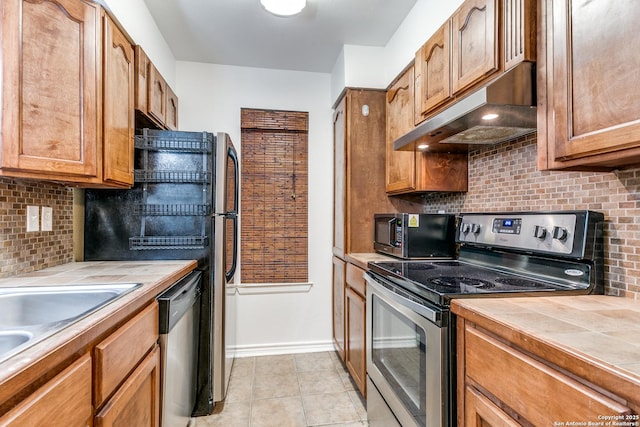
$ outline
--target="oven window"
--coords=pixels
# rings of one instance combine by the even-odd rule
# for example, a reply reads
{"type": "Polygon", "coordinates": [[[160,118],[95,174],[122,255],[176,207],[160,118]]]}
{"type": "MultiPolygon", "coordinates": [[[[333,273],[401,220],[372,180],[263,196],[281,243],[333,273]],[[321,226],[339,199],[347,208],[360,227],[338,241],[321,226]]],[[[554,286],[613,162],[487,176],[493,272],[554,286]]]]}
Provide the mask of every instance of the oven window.
{"type": "Polygon", "coordinates": [[[426,388],[426,333],[421,327],[404,316],[375,295],[373,295],[372,303],[372,361],[381,372],[394,391],[395,395],[401,400],[406,408],[420,426],[425,426],[427,393],[426,388]]]}

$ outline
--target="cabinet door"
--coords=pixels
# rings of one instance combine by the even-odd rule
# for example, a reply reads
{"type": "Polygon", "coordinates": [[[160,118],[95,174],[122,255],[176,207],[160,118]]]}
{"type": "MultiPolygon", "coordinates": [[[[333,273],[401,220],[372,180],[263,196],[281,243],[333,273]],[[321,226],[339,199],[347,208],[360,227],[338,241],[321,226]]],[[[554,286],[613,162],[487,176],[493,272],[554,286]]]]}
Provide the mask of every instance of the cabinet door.
{"type": "Polygon", "coordinates": [[[453,94],[457,94],[486,76],[498,70],[499,66],[498,4],[498,0],[466,0],[451,18],[452,32],[452,82],[453,94]]]}
{"type": "Polygon", "coordinates": [[[34,426],[71,427],[88,426],[92,415],[91,396],[91,359],[89,355],[85,355],[55,377],[23,401],[9,412],[0,418],[0,425],[7,427],[34,426]]]}
{"type": "Polygon", "coordinates": [[[346,95],[335,109],[333,119],[334,155],[334,219],[333,224],[334,228],[333,247],[334,256],[344,257],[345,249],[346,221],[345,223],[346,207],[346,101],[346,95]]]}
{"type": "Polygon", "coordinates": [[[415,151],[394,151],[394,141],[413,129],[414,121],[414,67],[406,71],[392,87],[388,89],[386,99],[387,104],[386,113],[386,183],[385,188],[387,193],[393,193],[416,190],[416,167],[415,151]]]}
{"type": "Polygon", "coordinates": [[[135,79],[135,108],[145,114],[148,114],[148,109],[149,67],[150,61],[146,54],[139,45],[136,45],[135,50],[135,68],[136,74],[135,79]]]}
{"type": "Polygon", "coordinates": [[[519,427],[519,424],[486,397],[470,386],[465,386],[465,427],[519,427]]]}
{"type": "Polygon", "coordinates": [[[160,357],[159,348],[156,344],[154,349],[139,365],[97,415],[95,419],[95,426],[100,427],[125,426],[150,427],[159,427],[160,386],[160,357]]]}
{"type": "Polygon", "coordinates": [[[589,164],[611,166],[637,164],[640,160],[640,88],[636,82],[640,65],[640,33],[636,30],[640,17],[640,9],[628,2],[611,2],[604,0],[584,1],[559,0],[542,2],[546,5],[546,51],[547,70],[542,81],[546,86],[547,108],[545,120],[547,125],[548,167],[572,167],[589,164]],[[626,153],[619,150],[635,148],[635,152],[626,153]]]}
{"type": "Polygon", "coordinates": [[[166,86],[167,91],[166,118],[166,127],[171,130],[177,130],[178,126],[178,98],[169,85],[166,86]]]}
{"type": "Polygon", "coordinates": [[[98,173],[97,153],[99,148],[98,117],[99,94],[98,90],[99,74],[100,10],[99,5],[79,0],[4,0],[0,3],[2,58],[2,102],[1,165],[3,169],[31,172],[42,178],[48,176],[70,176],[69,180],[85,177],[96,177],[98,173]]]}
{"type": "Polygon", "coordinates": [[[421,108],[420,112],[423,117],[427,116],[429,112],[449,99],[451,95],[450,50],[451,26],[448,19],[421,48],[417,53],[415,60],[416,74],[420,80],[420,92],[415,95],[420,97],[421,108]]]}
{"type": "Polygon", "coordinates": [[[165,123],[167,92],[167,86],[165,81],[154,65],[150,62],[149,66],[148,83],[148,115],[155,120],[161,125],[165,123]]]}
{"type": "Polygon", "coordinates": [[[134,49],[124,35],[115,25],[111,18],[104,15],[104,38],[103,87],[104,91],[103,108],[103,180],[117,184],[133,185],[134,136],[134,49]]]}
{"type": "Polygon", "coordinates": [[[346,343],[345,363],[355,383],[363,396],[366,397],[366,335],[365,331],[366,313],[366,299],[351,287],[347,285],[345,297],[345,309],[346,343]]]}
{"type": "Polygon", "coordinates": [[[335,256],[333,258],[333,277],[332,298],[333,302],[332,306],[333,320],[333,338],[336,349],[343,361],[345,358],[345,313],[344,309],[345,301],[345,261],[335,256]]]}

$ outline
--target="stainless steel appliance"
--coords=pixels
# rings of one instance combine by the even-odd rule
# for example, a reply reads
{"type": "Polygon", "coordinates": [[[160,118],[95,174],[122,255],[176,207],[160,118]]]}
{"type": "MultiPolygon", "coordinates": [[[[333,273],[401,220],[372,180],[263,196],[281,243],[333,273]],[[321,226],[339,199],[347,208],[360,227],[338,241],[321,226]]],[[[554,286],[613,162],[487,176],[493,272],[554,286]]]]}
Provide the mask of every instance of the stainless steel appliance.
{"type": "Polygon", "coordinates": [[[486,145],[495,144],[536,132],[536,74],[535,63],[523,62],[472,93],[460,99],[454,104],[421,123],[406,134],[394,141],[394,150],[415,150],[417,144],[453,144],[486,145]]]}
{"type": "Polygon", "coordinates": [[[374,214],[374,249],[378,252],[404,259],[425,258],[452,258],[455,254],[455,216],[450,214],[424,214],[393,213],[389,214],[374,214]]]}
{"type": "Polygon", "coordinates": [[[388,421],[380,421],[392,413],[402,427],[425,426],[449,426],[455,423],[455,323],[449,310],[450,299],[477,297],[551,295],[602,293],[604,277],[602,232],[604,220],[601,213],[589,211],[564,211],[560,212],[494,213],[465,214],[460,217],[456,240],[460,244],[459,259],[450,261],[419,261],[371,262],[365,276],[367,283],[367,372],[369,383],[367,407],[370,426],[389,426],[388,421]]]}
{"type": "Polygon", "coordinates": [[[223,133],[163,131],[144,129],[137,132],[135,139],[135,184],[131,190],[85,190],[85,220],[84,253],[86,260],[137,260],[196,259],[203,276],[196,406],[193,415],[205,415],[213,412],[214,402],[222,401],[225,397],[235,353],[235,301],[236,289],[232,280],[237,266],[239,166],[236,151],[228,135],[223,133]]]}
{"type": "Polygon", "coordinates": [[[196,383],[198,352],[201,272],[197,271],[190,274],[173,285],[157,297],[159,305],[159,338],[161,353],[161,426],[166,427],[184,427],[190,424],[196,396],[196,383]]]}

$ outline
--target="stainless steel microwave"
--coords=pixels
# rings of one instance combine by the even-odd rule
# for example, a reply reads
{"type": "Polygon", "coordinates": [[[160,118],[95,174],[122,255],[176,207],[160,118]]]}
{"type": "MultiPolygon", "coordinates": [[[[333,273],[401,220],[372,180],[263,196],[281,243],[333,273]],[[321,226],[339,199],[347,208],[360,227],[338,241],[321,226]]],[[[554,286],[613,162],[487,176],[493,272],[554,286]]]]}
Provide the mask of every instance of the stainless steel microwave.
{"type": "Polygon", "coordinates": [[[423,214],[394,213],[390,214],[374,214],[374,248],[377,252],[405,259],[424,258],[453,258],[455,254],[455,244],[456,216],[451,214],[423,214]]]}

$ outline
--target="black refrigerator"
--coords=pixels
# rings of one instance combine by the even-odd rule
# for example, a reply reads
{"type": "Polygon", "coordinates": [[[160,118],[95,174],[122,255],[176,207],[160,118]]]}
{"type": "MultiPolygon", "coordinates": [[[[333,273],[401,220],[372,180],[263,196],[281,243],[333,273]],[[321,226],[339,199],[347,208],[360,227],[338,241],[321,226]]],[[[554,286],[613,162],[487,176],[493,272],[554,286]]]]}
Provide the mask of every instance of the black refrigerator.
{"type": "Polygon", "coordinates": [[[196,259],[203,275],[196,401],[194,416],[211,414],[215,403],[224,400],[235,355],[235,310],[236,290],[233,280],[238,258],[238,218],[239,166],[237,153],[228,134],[222,133],[167,131],[144,129],[137,131],[135,138],[135,184],[130,190],[85,190],[84,260],[139,260],[196,259]]]}

